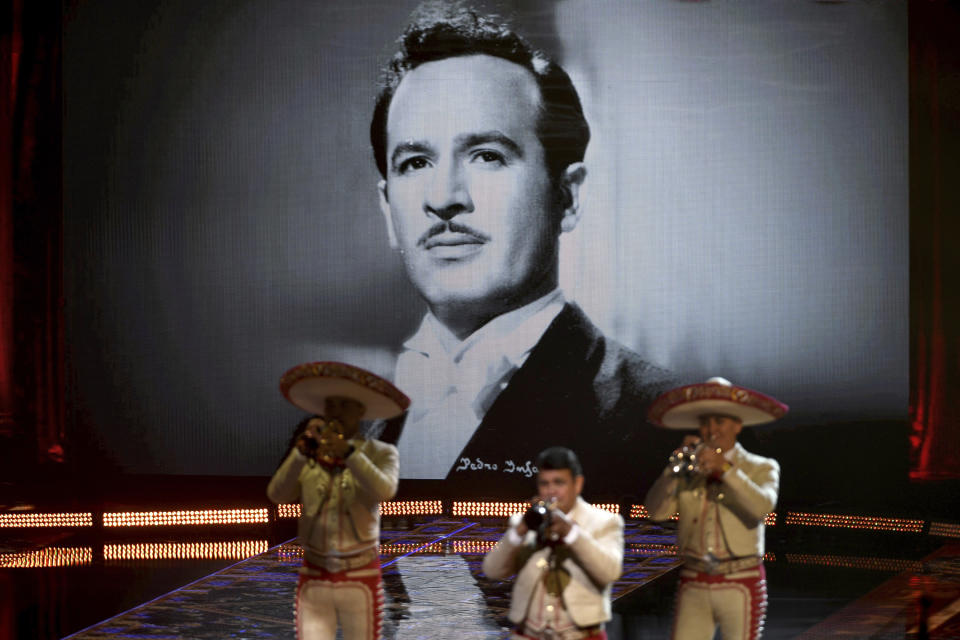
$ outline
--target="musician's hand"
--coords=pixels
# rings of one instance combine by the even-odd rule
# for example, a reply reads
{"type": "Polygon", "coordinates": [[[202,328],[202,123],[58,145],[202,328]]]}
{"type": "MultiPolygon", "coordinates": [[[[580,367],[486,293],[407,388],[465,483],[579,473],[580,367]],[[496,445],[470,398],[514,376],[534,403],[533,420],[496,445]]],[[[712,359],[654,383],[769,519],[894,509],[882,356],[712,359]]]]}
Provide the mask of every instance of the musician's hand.
{"type": "Polygon", "coordinates": [[[315,455],[318,443],[318,432],[325,422],[319,418],[315,418],[309,421],[305,429],[298,438],[296,442],[297,449],[304,455],[311,458],[315,455]]]}
{"type": "Polygon", "coordinates": [[[562,540],[568,535],[574,524],[573,520],[566,514],[558,508],[552,503],[549,507],[551,511],[550,520],[550,525],[547,530],[547,536],[550,540],[555,541],[562,540]]]}
{"type": "MultiPolygon", "coordinates": [[[[515,528],[517,534],[522,537],[529,531],[529,527],[527,526],[524,518],[521,518],[519,522],[515,528]]],[[[536,504],[540,499],[538,495],[535,495],[528,500],[528,508],[536,504]]]]}
{"type": "Polygon", "coordinates": [[[727,461],[719,449],[707,447],[703,447],[698,454],[698,463],[701,473],[708,476],[713,475],[718,475],[723,472],[723,468],[727,461]]]}
{"type": "Polygon", "coordinates": [[[334,437],[330,437],[326,444],[326,452],[333,457],[342,459],[346,457],[350,451],[351,445],[350,441],[346,438],[334,437]]]}

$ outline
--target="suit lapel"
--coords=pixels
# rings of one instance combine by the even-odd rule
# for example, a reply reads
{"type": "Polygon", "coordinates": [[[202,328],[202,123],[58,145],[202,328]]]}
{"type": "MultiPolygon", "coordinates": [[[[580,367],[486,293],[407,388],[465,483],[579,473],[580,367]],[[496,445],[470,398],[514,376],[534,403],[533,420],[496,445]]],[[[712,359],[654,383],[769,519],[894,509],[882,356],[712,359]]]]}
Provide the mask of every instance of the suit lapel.
{"type": "MultiPolygon", "coordinates": [[[[496,463],[501,471],[506,470],[506,476],[514,475],[528,486],[532,475],[525,471],[532,466],[537,453],[547,446],[560,445],[578,450],[578,431],[589,430],[598,402],[593,389],[593,380],[603,355],[599,333],[575,305],[568,303],[550,326],[522,366],[515,372],[508,385],[496,399],[457,459],[496,463]],[[524,469],[523,473],[514,473],[512,469],[524,469]]],[[[455,474],[456,466],[448,478],[455,474]]]]}

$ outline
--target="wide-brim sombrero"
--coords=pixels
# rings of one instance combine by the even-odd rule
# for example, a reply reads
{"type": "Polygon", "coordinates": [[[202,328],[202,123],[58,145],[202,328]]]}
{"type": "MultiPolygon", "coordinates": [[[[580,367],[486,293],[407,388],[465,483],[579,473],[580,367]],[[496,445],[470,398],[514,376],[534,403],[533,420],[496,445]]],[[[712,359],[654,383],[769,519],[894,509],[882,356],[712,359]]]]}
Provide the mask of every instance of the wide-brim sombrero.
{"type": "Polygon", "coordinates": [[[769,396],[753,390],[735,385],[722,378],[711,378],[707,382],[683,386],[667,391],[655,400],[648,411],[648,422],[671,429],[695,429],[699,427],[699,418],[704,415],[727,415],[739,418],[744,426],[752,426],[772,422],[780,418],[788,412],[788,406],[769,396]]]}
{"type": "Polygon", "coordinates": [[[298,407],[310,413],[323,416],[326,398],[333,396],[348,397],[364,404],[366,409],[362,419],[387,419],[400,415],[410,406],[410,399],[390,382],[368,371],[345,363],[324,361],[300,364],[287,371],[280,379],[280,389],[285,398],[298,407]]]}

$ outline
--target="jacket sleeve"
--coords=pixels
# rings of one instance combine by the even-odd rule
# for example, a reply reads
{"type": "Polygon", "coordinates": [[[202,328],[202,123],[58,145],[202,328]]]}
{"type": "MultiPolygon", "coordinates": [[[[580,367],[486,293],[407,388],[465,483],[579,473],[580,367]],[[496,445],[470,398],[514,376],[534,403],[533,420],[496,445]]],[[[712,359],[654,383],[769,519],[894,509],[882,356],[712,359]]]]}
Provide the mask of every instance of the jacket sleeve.
{"type": "MultiPolygon", "coordinates": [[[[516,573],[516,557],[519,551],[524,547],[524,543],[516,544],[510,541],[510,536],[505,534],[497,543],[484,557],[482,564],[482,571],[488,577],[495,580],[503,580],[516,573]]],[[[508,532],[514,529],[520,518],[520,514],[515,514],[510,520],[508,532]]]]}
{"type": "Polygon", "coordinates": [[[270,481],[267,488],[267,494],[270,500],[277,504],[296,502],[300,499],[300,485],[299,480],[300,474],[307,462],[307,458],[294,447],[276,471],[270,481]]]}
{"type": "Polygon", "coordinates": [[[766,459],[748,474],[738,466],[731,469],[723,476],[723,481],[727,488],[727,498],[726,503],[729,508],[749,518],[756,524],[763,520],[775,508],[778,496],[780,471],[778,463],[772,459],[766,459]]]}
{"type": "Polygon", "coordinates": [[[679,483],[679,477],[672,473],[666,467],[645,496],[644,504],[651,520],[660,521],[670,519],[677,511],[677,491],[679,483]]]}
{"type": "Polygon", "coordinates": [[[621,574],[624,549],[623,530],[624,526],[622,517],[616,515],[605,520],[601,527],[591,532],[582,528],[571,546],[577,562],[598,586],[602,587],[615,581],[621,574]]]}
{"type": "Polygon", "coordinates": [[[346,465],[351,471],[358,485],[366,492],[381,502],[389,500],[396,494],[399,477],[399,467],[398,452],[395,446],[381,443],[379,447],[368,454],[365,449],[357,448],[345,461],[346,465]]]}

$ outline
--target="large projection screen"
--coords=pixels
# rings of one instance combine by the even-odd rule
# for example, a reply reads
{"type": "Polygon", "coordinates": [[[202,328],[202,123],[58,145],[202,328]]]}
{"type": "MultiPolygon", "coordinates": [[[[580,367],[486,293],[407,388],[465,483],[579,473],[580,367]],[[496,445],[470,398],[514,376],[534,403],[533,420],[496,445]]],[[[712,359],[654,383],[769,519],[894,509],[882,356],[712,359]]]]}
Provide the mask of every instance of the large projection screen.
{"type": "MultiPolygon", "coordinates": [[[[416,328],[426,311],[389,244],[377,203],[377,174],[367,136],[379,73],[415,2],[379,2],[84,0],[69,10],[64,34],[64,273],[70,388],[69,417],[110,464],[125,472],[152,474],[270,475],[302,414],[277,392],[278,377],[290,366],[310,360],[345,360],[390,378],[401,344],[416,328]]],[[[908,127],[906,3],[896,0],[838,3],[761,0],[703,3],[662,0],[605,2],[496,3],[534,43],[558,58],[579,89],[592,130],[580,226],[561,240],[561,287],[606,334],[691,383],[716,374],[776,396],[792,406],[786,425],[905,420],[908,400],[908,127]]]]}

